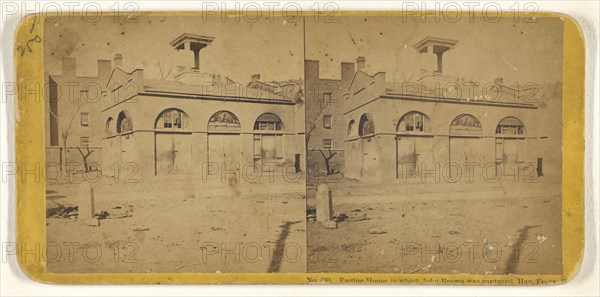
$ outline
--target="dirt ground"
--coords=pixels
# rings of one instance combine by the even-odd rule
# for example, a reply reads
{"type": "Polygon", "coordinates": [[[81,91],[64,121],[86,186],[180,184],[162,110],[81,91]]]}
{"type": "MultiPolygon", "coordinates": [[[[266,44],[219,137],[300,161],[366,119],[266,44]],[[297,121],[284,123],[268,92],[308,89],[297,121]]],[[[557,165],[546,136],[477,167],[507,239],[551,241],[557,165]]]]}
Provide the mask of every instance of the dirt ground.
{"type": "Polygon", "coordinates": [[[371,185],[338,177],[330,177],[328,183],[332,191],[334,218],[337,222],[337,229],[328,229],[313,219],[316,183],[310,185],[307,192],[308,218],[307,232],[309,253],[308,272],[416,273],[475,274],[560,274],[562,270],[561,245],[561,185],[555,180],[542,180],[538,183],[528,184],[505,181],[494,183],[450,183],[371,185]]]}
{"type": "Polygon", "coordinates": [[[100,215],[99,226],[89,226],[78,219],[77,210],[78,184],[47,185],[47,247],[48,271],[53,272],[306,272],[306,248],[305,185],[303,179],[295,184],[287,181],[262,182],[255,184],[216,181],[201,183],[176,178],[142,183],[126,184],[103,180],[92,185],[95,193],[96,213],[100,215]]]}
{"type": "Polygon", "coordinates": [[[201,183],[173,178],[141,183],[125,184],[104,180],[93,184],[99,226],[89,226],[77,218],[78,184],[48,184],[47,189],[47,237],[46,256],[49,272],[306,272],[322,272],[500,274],[561,274],[561,186],[556,180],[543,179],[534,184],[508,182],[488,183],[450,183],[372,185],[335,176],[327,179],[332,192],[337,229],[329,229],[314,220],[316,182],[310,182],[306,192],[304,181],[262,181],[258,183],[210,181],[201,183]]]}

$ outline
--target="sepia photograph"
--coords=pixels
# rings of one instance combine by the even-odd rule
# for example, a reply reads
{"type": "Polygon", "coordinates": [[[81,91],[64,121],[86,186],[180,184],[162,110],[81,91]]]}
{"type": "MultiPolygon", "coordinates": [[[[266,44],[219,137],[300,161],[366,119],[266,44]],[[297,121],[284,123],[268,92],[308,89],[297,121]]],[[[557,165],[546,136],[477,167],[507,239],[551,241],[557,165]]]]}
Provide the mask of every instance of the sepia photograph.
{"type": "Polygon", "coordinates": [[[47,89],[45,108],[45,150],[47,174],[46,193],[46,235],[48,247],[47,271],[59,273],[153,272],[157,273],[224,272],[306,272],[305,163],[304,42],[302,18],[294,22],[282,18],[243,20],[237,17],[136,14],[134,18],[100,17],[94,20],[46,22],[44,30],[44,70],[47,89]]]}
{"type": "Polygon", "coordinates": [[[508,17],[491,20],[480,17],[440,21],[436,16],[367,16],[345,16],[334,23],[306,22],[305,76],[307,160],[307,222],[308,272],[347,273],[513,275],[545,275],[562,273],[562,151],[562,108],[563,24],[560,18],[537,18],[530,22],[518,22],[508,17]]]}
{"type": "Polygon", "coordinates": [[[201,1],[66,2],[10,1],[2,5],[3,70],[2,133],[2,257],[3,294],[98,294],[97,285],[109,285],[101,294],[125,294],[120,286],[136,285],[135,294],[157,295],[210,294],[225,287],[229,295],[301,291],[280,285],[300,285],[319,294],[372,295],[382,289],[402,294],[479,295],[506,289],[515,294],[568,295],[598,280],[595,212],[599,201],[593,176],[598,170],[595,100],[600,86],[596,48],[598,20],[593,12],[600,4],[528,2],[408,2],[378,1],[288,2],[201,1]]]}
{"type": "Polygon", "coordinates": [[[47,270],[56,273],[178,273],[199,272],[222,273],[343,273],[497,275],[562,275],[562,183],[563,21],[556,17],[538,18],[533,22],[516,22],[511,18],[465,18],[454,22],[440,21],[432,16],[345,15],[330,22],[303,18],[259,18],[242,21],[237,17],[143,14],[116,22],[114,17],[101,17],[95,22],[46,22],[44,36],[46,205],[47,270]]]}

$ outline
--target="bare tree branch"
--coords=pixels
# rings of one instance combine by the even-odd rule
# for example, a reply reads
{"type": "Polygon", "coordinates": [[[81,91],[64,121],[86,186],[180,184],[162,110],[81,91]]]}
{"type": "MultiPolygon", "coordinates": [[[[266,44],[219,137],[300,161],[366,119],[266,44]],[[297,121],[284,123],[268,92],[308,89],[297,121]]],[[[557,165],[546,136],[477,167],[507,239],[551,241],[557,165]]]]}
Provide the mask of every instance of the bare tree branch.
{"type": "MultiPolygon", "coordinates": [[[[73,113],[73,114],[70,119],[68,124],[65,128],[64,122],[59,118],[57,114],[56,114],[50,110],[49,112],[51,116],[55,118],[57,122],[59,127],[62,131],[61,133],[63,145],[64,155],[64,161],[63,161],[66,165],[67,161],[67,156],[66,152],[67,148],[67,142],[69,135],[69,130],[72,128],[74,120],[85,103],[82,103],[80,99],[77,102],[77,108],[73,113]]],[[[62,169],[62,163],[61,165],[61,171],[62,169]]]]}
{"type": "Polygon", "coordinates": [[[89,147],[86,147],[87,153],[84,154],[84,153],[79,146],[77,148],[81,155],[84,163],[84,171],[87,172],[89,171],[88,161],[87,163],[88,158],[94,151],[95,150],[90,150],[89,147]]]}
{"type": "Polygon", "coordinates": [[[172,72],[174,68],[172,59],[171,57],[171,61],[167,64],[171,65],[168,68],[168,70],[165,70],[165,66],[162,61],[157,61],[157,63],[159,70],[159,74],[158,79],[161,80],[165,80],[169,77],[172,72]]]}
{"type": "Polygon", "coordinates": [[[316,129],[318,120],[324,111],[327,104],[323,104],[323,102],[319,101],[319,106],[320,108],[314,119],[312,121],[308,120],[306,122],[309,128],[305,133],[306,141],[306,145],[308,149],[308,147],[311,135],[312,132],[316,129]]]}

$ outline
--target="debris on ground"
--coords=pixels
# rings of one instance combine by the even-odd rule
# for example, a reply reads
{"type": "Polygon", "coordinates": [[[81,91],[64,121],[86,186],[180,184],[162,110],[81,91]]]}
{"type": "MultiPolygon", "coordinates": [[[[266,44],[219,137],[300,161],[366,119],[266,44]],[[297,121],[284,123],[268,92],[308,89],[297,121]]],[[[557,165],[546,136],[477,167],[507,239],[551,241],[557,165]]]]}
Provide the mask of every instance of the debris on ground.
{"type": "Polygon", "coordinates": [[[119,219],[133,216],[131,214],[133,211],[131,204],[126,206],[116,206],[111,208],[110,212],[103,210],[100,211],[95,214],[95,217],[101,220],[106,219],[119,219]]]}
{"type": "Polygon", "coordinates": [[[100,224],[99,220],[95,218],[93,218],[85,220],[85,224],[92,227],[96,227],[100,226],[100,224]]]}
{"type": "Polygon", "coordinates": [[[132,210],[128,209],[119,209],[119,211],[114,211],[111,213],[109,218],[112,219],[118,219],[122,218],[131,217],[131,214],[132,210]]]}
{"type": "Polygon", "coordinates": [[[333,216],[333,221],[338,222],[342,222],[348,219],[349,217],[345,213],[341,212],[339,213],[334,213],[333,216]]]}
{"type": "Polygon", "coordinates": [[[47,218],[69,218],[76,217],[78,214],[78,207],[62,206],[61,204],[61,206],[53,208],[47,209],[47,218]]]}
{"type": "Polygon", "coordinates": [[[307,208],[306,213],[306,217],[308,222],[315,222],[316,220],[316,209],[314,208],[307,208]]]}
{"type": "Polygon", "coordinates": [[[134,225],[132,228],[133,231],[146,231],[150,230],[150,228],[143,225],[134,225]]]}
{"type": "Polygon", "coordinates": [[[107,213],[109,212],[102,210],[104,211],[100,211],[100,212],[95,214],[95,217],[98,219],[106,219],[109,215],[110,217],[110,213],[107,213]]]}
{"type": "Polygon", "coordinates": [[[368,231],[369,234],[383,234],[387,233],[383,228],[377,227],[373,227],[375,228],[370,228],[368,231]]]}
{"type": "Polygon", "coordinates": [[[327,221],[326,221],[322,223],[325,228],[332,229],[337,229],[337,227],[338,227],[336,222],[331,220],[327,221]]]}
{"type": "Polygon", "coordinates": [[[355,222],[367,220],[370,220],[366,213],[362,213],[361,215],[355,214],[348,219],[348,221],[355,222]]]}

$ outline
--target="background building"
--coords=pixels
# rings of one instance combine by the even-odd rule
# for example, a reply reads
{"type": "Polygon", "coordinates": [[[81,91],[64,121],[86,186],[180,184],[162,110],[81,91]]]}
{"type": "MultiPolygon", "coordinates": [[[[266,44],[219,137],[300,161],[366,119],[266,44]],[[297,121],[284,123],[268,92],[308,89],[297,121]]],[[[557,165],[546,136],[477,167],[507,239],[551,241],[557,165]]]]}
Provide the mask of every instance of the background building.
{"type": "Polygon", "coordinates": [[[77,75],[76,62],[74,58],[62,58],[62,74],[45,74],[46,80],[44,92],[46,113],[45,122],[46,127],[45,131],[46,153],[46,163],[55,165],[66,172],[70,171],[79,172],[86,170],[97,170],[102,162],[102,147],[101,143],[102,137],[102,121],[99,115],[99,104],[103,97],[105,85],[112,71],[110,60],[97,60],[98,69],[97,76],[91,77],[77,75]]]}
{"type": "Polygon", "coordinates": [[[349,86],[355,71],[354,63],[341,63],[340,79],[321,79],[319,72],[319,61],[305,60],[305,93],[307,105],[306,110],[306,127],[307,161],[310,170],[313,170],[315,174],[326,174],[329,166],[329,174],[343,172],[344,161],[345,121],[343,115],[343,96],[349,86]]]}

